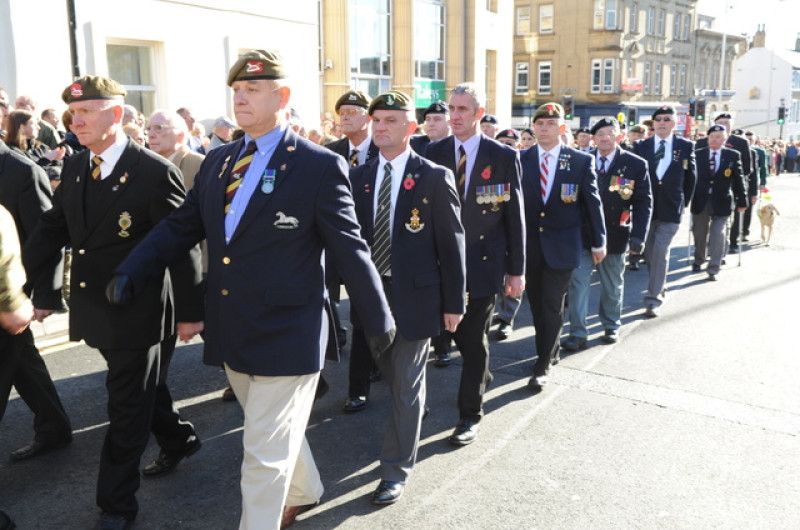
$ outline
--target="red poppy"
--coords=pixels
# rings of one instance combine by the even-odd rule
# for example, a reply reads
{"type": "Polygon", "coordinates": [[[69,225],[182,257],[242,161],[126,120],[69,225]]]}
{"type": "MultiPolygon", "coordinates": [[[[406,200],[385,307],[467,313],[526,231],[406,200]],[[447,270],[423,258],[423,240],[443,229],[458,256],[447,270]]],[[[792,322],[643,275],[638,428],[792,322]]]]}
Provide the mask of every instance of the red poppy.
{"type": "Polygon", "coordinates": [[[481,176],[483,179],[487,180],[491,178],[491,166],[488,166],[482,171],[481,176]]]}
{"type": "Polygon", "coordinates": [[[415,186],[415,182],[413,178],[409,177],[407,177],[403,182],[403,186],[406,190],[410,190],[415,186]]]}

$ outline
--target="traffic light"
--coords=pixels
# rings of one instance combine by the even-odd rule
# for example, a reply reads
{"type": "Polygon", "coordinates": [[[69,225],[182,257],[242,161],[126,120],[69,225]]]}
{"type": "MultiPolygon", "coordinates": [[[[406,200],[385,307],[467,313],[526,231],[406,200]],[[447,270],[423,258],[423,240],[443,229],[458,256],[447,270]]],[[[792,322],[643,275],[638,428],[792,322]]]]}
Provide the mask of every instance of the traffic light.
{"type": "Polygon", "coordinates": [[[697,100],[693,98],[691,100],[690,98],[689,111],[689,116],[693,117],[697,115],[697,100]]]}
{"type": "Polygon", "coordinates": [[[632,126],[636,125],[636,109],[634,108],[629,108],[627,113],[628,119],[627,117],[628,125],[628,126],[632,126]]]}
{"type": "Polygon", "coordinates": [[[564,120],[571,120],[573,116],[573,97],[569,95],[563,97],[563,100],[562,104],[564,112],[564,120]]]}
{"type": "Polygon", "coordinates": [[[703,121],[705,118],[705,112],[706,100],[702,99],[696,101],[696,111],[694,116],[697,121],[703,121]]]}
{"type": "Polygon", "coordinates": [[[778,109],[778,116],[777,123],[781,125],[785,124],[786,107],[782,105],[778,109]]]}

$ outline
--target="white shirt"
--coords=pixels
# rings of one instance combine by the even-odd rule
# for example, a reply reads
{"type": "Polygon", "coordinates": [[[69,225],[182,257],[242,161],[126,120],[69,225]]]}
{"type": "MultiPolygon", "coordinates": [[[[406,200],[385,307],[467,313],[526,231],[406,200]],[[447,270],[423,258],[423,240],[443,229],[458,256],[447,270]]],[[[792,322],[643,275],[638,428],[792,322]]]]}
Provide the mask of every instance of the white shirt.
{"type": "Polygon", "coordinates": [[[371,136],[368,135],[362,143],[355,147],[352,142],[348,141],[349,146],[348,157],[348,164],[349,162],[349,158],[352,153],[354,149],[358,149],[358,166],[362,165],[366,162],[369,148],[371,141],[371,136]]]}
{"type": "Polygon", "coordinates": [[[99,156],[103,159],[100,165],[101,173],[100,181],[106,179],[113,171],[116,164],[119,160],[128,142],[127,136],[120,130],[117,134],[116,138],[113,144],[104,151],[98,154],[90,151],[89,162],[90,171],[92,166],[92,158],[99,156]]]}
{"type": "Polygon", "coordinates": [[[549,151],[545,151],[540,144],[537,144],[539,159],[539,171],[541,174],[541,165],[545,158],[545,154],[549,155],[547,163],[548,174],[547,183],[543,200],[546,203],[549,198],[552,188],[556,170],[557,170],[558,161],[562,144],[560,142],[549,151]]]}
{"type": "MultiPolygon", "coordinates": [[[[673,135],[669,135],[668,137],[663,139],[665,141],[664,146],[664,156],[658,163],[656,170],[656,175],[659,181],[661,180],[672,161],[672,145],[673,135]]],[[[654,143],[654,153],[658,152],[662,138],[657,135],[653,135],[654,143]]]]}
{"type": "Polygon", "coordinates": [[[373,224],[378,212],[379,191],[384,178],[385,170],[385,166],[388,162],[392,167],[391,200],[391,206],[389,224],[391,236],[394,220],[395,208],[397,198],[402,181],[406,177],[403,174],[411,151],[409,147],[405,151],[390,161],[387,161],[382,154],[379,154],[379,162],[374,189],[374,202],[373,207],[374,213],[373,220],[373,224]]]}
{"type": "MultiPolygon", "coordinates": [[[[475,134],[462,143],[458,138],[454,136],[455,158],[455,167],[457,171],[460,156],[459,151],[459,147],[463,145],[467,157],[465,171],[465,178],[464,189],[466,194],[468,194],[467,190],[469,189],[470,177],[475,164],[478,149],[480,144],[481,134],[475,134]]],[[[455,185],[458,185],[457,180],[455,185]]]]}

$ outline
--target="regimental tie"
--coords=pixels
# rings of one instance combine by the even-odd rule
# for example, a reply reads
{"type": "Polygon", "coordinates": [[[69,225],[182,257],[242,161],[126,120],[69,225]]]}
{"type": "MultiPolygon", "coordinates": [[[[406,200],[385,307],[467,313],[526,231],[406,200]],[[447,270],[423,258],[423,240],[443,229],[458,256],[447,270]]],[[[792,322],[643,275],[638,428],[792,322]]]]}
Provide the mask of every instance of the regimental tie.
{"type": "Polygon", "coordinates": [[[391,255],[391,246],[390,223],[391,201],[392,167],[390,163],[386,163],[384,167],[384,176],[379,189],[378,200],[378,209],[375,216],[374,227],[374,236],[372,248],[372,259],[380,276],[386,276],[390,269],[391,255]]]}
{"type": "Polygon", "coordinates": [[[712,151],[710,161],[710,171],[712,175],[716,173],[716,166],[717,168],[716,159],[717,151],[712,151]]]}
{"type": "Polygon", "coordinates": [[[601,165],[599,171],[600,175],[603,176],[606,174],[606,168],[607,158],[601,155],[600,159],[601,165]]]}
{"type": "Polygon", "coordinates": [[[465,150],[462,144],[459,148],[459,157],[456,170],[456,179],[458,184],[458,188],[459,194],[463,201],[466,196],[465,191],[466,167],[467,159],[465,150]]]}
{"type": "Polygon", "coordinates": [[[549,176],[549,171],[548,167],[549,163],[549,153],[545,153],[542,161],[540,165],[540,176],[541,194],[543,199],[545,199],[546,195],[549,176]]]}
{"type": "Polygon", "coordinates": [[[357,149],[353,149],[349,157],[350,167],[357,167],[359,164],[358,156],[359,154],[359,150],[357,149]]]}
{"type": "Polygon", "coordinates": [[[660,142],[659,147],[655,154],[655,161],[658,162],[665,156],[665,140],[661,139],[660,142]]]}
{"type": "Polygon", "coordinates": [[[227,214],[231,206],[234,197],[253,159],[254,154],[257,150],[257,146],[255,140],[251,140],[248,144],[244,152],[240,158],[236,163],[230,175],[228,184],[226,188],[224,211],[227,214]]]}
{"type": "Polygon", "coordinates": [[[92,164],[90,173],[93,180],[98,181],[101,179],[101,164],[104,160],[99,156],[94,156],[91,160],[92,164]]]}

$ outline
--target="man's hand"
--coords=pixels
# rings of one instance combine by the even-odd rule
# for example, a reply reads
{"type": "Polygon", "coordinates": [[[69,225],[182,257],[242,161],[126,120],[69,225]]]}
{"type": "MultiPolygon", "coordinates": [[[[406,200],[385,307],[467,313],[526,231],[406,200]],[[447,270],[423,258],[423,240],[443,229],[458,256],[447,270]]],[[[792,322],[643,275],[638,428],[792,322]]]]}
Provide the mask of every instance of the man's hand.
{"type": "Polygon", "coordinates": [[[444,313],[444,324],[447,331],[454,333],[459,324],[463,318],[463,314],[454,314],[444,313]]]}
{"type": "Polygon", "coordinates": [[[178,335],[179,340],[185,343],[189,342],[196,335],[204,331],[204,321],[198,322],[178,322],[176,331],[178,335]]]}
{"type": "Polygon", "coordinates": [[[515,298],[521,297],[525,289],[525,277],[522,275],[518,276],[508,275],[507,274],[505,282],[505,293],[509,296],[515,298]]]}
{"type": "Polygon", "coordinates": [[[133,286],[130,276],[119,274],[115,274],[107,284],[105,293],[108,300],[112,305],[123,306],[129,304],[133,299],[133,286]]]}
{"type": "Polygon", "coordinates": [[[630,240],[630,254],[635,255],[639,255],[643,253],[645,245],[643,241],[639,238],[631,237],[630,240]]]}
{"type": "Polygon", "coordinates": [[[384,353],[390,349],[394,341],[396,333],[396,327],[393,325],[388,331],[380,335],[367,337],[367,341],[372,357],[376,360],[384,353]]]}
{"type": "Polygon", "coordinates": [[[751,205],[755,205],[758,201],[758,195],[754,195],[750,197],[750,203],[751,205]]]}
{"type": "Polygon", "coordinates": [[[54,310],[48,309],[34,309],[34,314],[33,319],[40,323],[44,321],[48,317],[54,313],[54,310]]]}
{"type": "Polygon", "coordinates": [[[0,326],[9,333],[15,335],[22,333],[29,325],[34,314],[33,304],[27,298],[20,307],[14,311],[0,312],[0,326]]]}
{"type": "Polygon", "coordinates": [[[603,261],[606,255],[606,251],[604,247],[603,249],[599,250],[593,250],[592,253],[593,263],[596,265],[603,261]]]}
{"type": "Polygon", "coordinates": [[[746,211],[748,209],[745,207],[738,207],[737,210],[738,213],[742,213],[746,211]]]}

